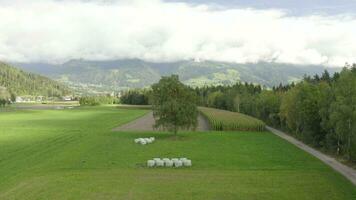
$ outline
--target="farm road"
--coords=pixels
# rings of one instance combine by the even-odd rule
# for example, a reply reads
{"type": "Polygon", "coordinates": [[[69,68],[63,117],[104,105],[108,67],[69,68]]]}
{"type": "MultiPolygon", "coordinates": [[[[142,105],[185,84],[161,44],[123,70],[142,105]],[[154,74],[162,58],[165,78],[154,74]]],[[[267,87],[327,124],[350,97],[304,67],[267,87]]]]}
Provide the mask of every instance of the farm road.
{"type": "MultiPolygon", "coordinates": [[[[119,127],[113,129],[113,131],[161,131],[163,130],[158,130],[153,128],[153,126],[155,122],[152,111],[144,116],[140,118],[123,125],[119,127]]],[[[203,116],[199,115],[198,120],[198,126],[196,130],[197,131],[209,131],[210,129],[209,123],[208,122],[203,116]]]]}
{"type": "Polygon", "coordinates": [[[333,158],[318,151],[308,146],[294,138],[280,131],[270,127],[266,127],[269,131],[293,144],[303,150],[314,156],[340,173],[348,179],[355,185],[356,185],[356,170],[343,164],[339,162],[333,158]]]}

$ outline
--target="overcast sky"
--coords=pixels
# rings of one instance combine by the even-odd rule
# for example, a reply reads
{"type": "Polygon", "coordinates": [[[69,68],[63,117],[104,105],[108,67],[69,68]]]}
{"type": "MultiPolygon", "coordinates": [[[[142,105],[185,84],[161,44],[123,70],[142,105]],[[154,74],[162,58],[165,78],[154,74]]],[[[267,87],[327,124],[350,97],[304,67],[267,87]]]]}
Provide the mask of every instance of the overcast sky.
{"type": "Polygon", "coordinates": [[[286,11],[290,14],[296,15],[315,14],[335,14],[356,13],[356,0],[168,0],[168,2],[187,2],[193,4],[212,4],[219,5],[227,7],[244,8],[251,7],[259,9],[282,9],[286,11]]]}
{"type": "Polygon", "coordinates": [[[57,0],[5,0],[0,0],[0,60],[15,62],[43,62],[58,63],[73,59],[105,60],[129,58],[137,58],[149,61],[164,62],[193,59],[209,60],[244,63],[261,61],[300,64],[322,64],[330,66],[343,66],[345,62],[356,63],[356,0],[297,0],[201,0],[183,1],[169,0],[165,1],[155,0],[57,0]]]}

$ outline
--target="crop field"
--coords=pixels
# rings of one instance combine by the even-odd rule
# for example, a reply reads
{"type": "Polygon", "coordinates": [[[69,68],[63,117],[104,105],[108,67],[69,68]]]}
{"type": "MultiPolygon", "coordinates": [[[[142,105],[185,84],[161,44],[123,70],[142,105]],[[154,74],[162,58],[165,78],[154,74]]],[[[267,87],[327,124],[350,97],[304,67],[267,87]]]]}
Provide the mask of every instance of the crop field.
{"type": "Polygon", "coordinates": [[[264,131],[265,129],[265,125],[262,121],[252,117],[239,113],[222,110],[212,108],[200,107],[199,109],[202,114],[208,119],[212,128],[213,129],[219,131],[264,131]]]}
{"type": "Polygon", "coordinates": [[[87,107],[68,110],[22,110],[0,113],[0,200],[14,199],[27,200],[49,199],[53,200],[60,199],[130,199],[145,200],[168,199],[174,200],[181,199],[207,200],[211,199],[232,200],[254,200],[258,199],[269,200],[349,200],[356,199],[356,188],[346,179],[315,158],[292,145],[268,132],[212,132],[180,132],[177,139],[167,132],[143,132],[139,133],[113,132],[113,128],[144,115],[149,110],[121,109],[114,107],[100,106],[102,107],[87,107]],[[147,160],[156,157],[189,157],[194,165],[189,168],[147,168],[145,164],[147,160]],[[136,137],[156,137],[156,142],[147,146],[138,145],[133,142],[136,137]]]}

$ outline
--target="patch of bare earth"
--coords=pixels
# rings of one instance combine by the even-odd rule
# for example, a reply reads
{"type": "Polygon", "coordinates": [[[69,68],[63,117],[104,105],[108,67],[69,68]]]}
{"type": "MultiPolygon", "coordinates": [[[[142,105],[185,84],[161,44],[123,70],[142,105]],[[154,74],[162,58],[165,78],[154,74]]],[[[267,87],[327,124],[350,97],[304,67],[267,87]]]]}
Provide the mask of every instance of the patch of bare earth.
{"type": "MultiPolygon", "coordinates": [[[[156,129],[153,127],[155,123],[154,117],[152,112],[151,112],[140,118],[123,125],[113,129],[115,131],[164,131],[161,129],[156,129]]],[[[210,129],[209,123],[203,116],[199,115],[198,118],[198,126],[196,129],[196,131],[209,131],[210,129]]]]}

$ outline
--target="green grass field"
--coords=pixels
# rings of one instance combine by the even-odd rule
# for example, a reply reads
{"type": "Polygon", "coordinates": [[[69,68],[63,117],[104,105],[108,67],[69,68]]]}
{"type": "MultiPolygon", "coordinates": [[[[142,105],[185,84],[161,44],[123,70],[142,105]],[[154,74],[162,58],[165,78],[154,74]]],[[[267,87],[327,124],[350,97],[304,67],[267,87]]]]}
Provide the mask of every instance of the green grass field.
{"type": "Polygon", "coordinates": [[[310,155],[268,132],[234,132],[180,133],[180,137],[175,141],[168,133],[134,133],[112,132],[111,129],[145,114],[148,110],[119,109],[112,107],[94,107],[69,110],[51,110],[21,111],[0,113],[0,200],[17,199],[23,200],[30,199],[132,199],[167,199],[222,200],[226,199],[257,200],[327,200],[332,199],[349,200],[356,199],[356,188],[343,177],[310,155]],[[182,157],[189,157],[193,162],[193,168],[169,169],[151,169],[144,167],[146,160],[155,157],[182,157]],[[132,139],[144,136],[155,136],[158,141],[145,147],[135,144],[132,139]]]}

